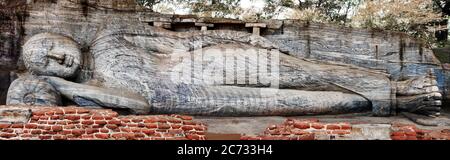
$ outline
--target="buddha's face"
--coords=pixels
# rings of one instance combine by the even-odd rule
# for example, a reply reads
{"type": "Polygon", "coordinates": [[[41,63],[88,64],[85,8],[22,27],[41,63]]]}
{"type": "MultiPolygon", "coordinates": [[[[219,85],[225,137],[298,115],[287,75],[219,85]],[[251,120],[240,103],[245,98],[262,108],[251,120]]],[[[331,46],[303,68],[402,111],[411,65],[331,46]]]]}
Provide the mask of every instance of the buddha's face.
{"type": "Polygon", "coordinates": [[[29,71],[38,75],[47,76],[55,76],[59,77],[66,78],[74,77],[80,66],[82,62],[82,56],[80,48],[76,42],[70,38],[61,35],[49,33],[41,33],[43,34],[38,34],[32,37],[24,44],[23,49],[23,58],[25,65],[29,71]]]}

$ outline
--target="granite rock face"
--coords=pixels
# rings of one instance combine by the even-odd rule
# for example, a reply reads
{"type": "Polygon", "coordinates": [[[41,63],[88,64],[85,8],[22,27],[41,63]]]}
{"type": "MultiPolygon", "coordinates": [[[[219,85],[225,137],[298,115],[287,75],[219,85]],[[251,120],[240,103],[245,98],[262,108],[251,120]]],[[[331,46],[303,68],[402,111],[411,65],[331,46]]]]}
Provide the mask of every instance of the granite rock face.
{"type": "MultiPolygon", "coordinates": [[[[344,28],[328,25],[285,20],[281,21],[273,20],[262,23],[248,23],[236,20],[198,18],[190,16],[162,15],[145,11],[132,0],[122,1],[70,0],[50,1],[44,0],[28,3],[25,12],[27,16],[22,25],[23,33],[14,35],[22,38],[23,49],[18,46],[13,48],[22,51],[23,67],[20,62],[15,67],[28,69],[20,75],[26,76],[29,74],[41,76],[68,100],[82,106],[95,106],[120,109],[129,104],[132,111],[141,113],[149,108],[151,113],[183,113],[209,115],[292,115],[337,113],[366,111],[372,109],[375,115],[386,115],[395,114],[397,107],[413,111],[423,110],[434,113],[439,110],[441,95],[440,91],[446,91],[446,80],[439,62],[429,50],[419,42],[405,35],[396,33],[344,28]],[[201,67],[205,65],[213,66],[214,70],[225,70],[227,61],[213,61],[218,58],[211,52],[211,60],[196,65],[180,63],[179,59],[187,56],[200,56],[197,51],[202,50],[221,51],[234,48],[232,57],[236,65],[243,64],[243,68],[236,68],[235,83],[223,85],[192,81],[203,80],[204,71],[193,70],[191,79],[181,79],[181,83],[170,82],[177,68],[201,67]],[[271,90],[259,88],[268,86],[262,83],[250,83],[251,76],[260,72],[244,71],[249,68],[260,68],[259,59],[254,57],[267,57],[271,60],[279,60],[278,64],[265,65],[280,67],[270,71],[279,75],[277,84],[280,91],[269,97],[260,94],[271,90]],[[236,50],[262,50],[268,50],[270,54],[242,52],[236,50]],[[126,96],[114,92],[128,93],[126,96]]],[[[15,97],[26,97],[24,94],[10,90],[15,97]]],[[[42,100],[46,102],[58,97],[48,96],[42,100]]],[[[218,76],[214,81],[227,82],[218,76]]],[[[26,84],[17,84],[16,88],[26,84]]]]}
{"type": "Polygon", "coordinates": [[[0,85],[0,104],[5,104],[6,98],[6,94],[8,90],[9,85],[11,82],[10,76],[10,72],[17,69],[17,62],[19,58],[20,52],[21,43],[23,35],[23,25],[25,18],[25,9],[26,5],[25,0],[19,0],[15,1],[7,0],[0,0],[0,85]]]}

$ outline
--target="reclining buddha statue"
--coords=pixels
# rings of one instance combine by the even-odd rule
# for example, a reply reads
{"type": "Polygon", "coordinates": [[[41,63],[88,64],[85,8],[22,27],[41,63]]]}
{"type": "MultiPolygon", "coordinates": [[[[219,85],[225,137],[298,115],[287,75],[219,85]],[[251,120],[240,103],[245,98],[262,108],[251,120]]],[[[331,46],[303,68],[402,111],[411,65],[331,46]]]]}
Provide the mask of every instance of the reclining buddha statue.
{"type": "Polygon", "coordinates": [[[164,114],[177,113],[199,115],[237,116],[331,114],[371,111],[376,115],[389,115],[398,110],[424,113],[428,115],[439,115],[441,95],[432,74],[403,81],[391,81],[388,74],[357,67],[326,63],[293,57],[262,37],[237,31],[203,31],[184,33],[179,33],[152,27],[137,31],[131,28],[124,29],[110,29],[102,31],[90,45],[88,55],[83,55],[77,42],[66,36],[50,33],[42,33],[32,36],[23,46],[23,60],[30,74],[14,81],[9,90],[7,102],[9,105],[20,104],[43,105],[62,105],[62,99],[67,99],[81,106],[94,106],[128,110],[136,114],[164,114]],[[69,81],[80,75],[82,66],[90,68],[92,76],[79,83],[69,81]],[[194,63],[195,57],[204,58],[198,63],[194,63]],[[231,78],[223,75],[231,70],[231,78]],[[180,74],[180,68],[188,73],[180,74]],[[202,43],[191,43],[195,41],[202,43]]]}

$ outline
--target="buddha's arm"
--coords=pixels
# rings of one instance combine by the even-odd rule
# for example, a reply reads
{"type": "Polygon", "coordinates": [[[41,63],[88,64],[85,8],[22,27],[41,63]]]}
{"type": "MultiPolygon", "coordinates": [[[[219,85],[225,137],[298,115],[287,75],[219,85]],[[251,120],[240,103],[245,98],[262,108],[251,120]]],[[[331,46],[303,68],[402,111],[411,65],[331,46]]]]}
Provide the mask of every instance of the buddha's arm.
{"type": "Polygon", "coordinates": [[[150,106],[145,98],[138,94],[118,89],[109,89],[75,83],[65,80],[61,78],[53,77],[45,77],[44,79],[48,81],[60,94],[76,103],[81,106],[99,106],[109,108],[130,110],[133,114],[146,114],[150,113],[150,106]]]}

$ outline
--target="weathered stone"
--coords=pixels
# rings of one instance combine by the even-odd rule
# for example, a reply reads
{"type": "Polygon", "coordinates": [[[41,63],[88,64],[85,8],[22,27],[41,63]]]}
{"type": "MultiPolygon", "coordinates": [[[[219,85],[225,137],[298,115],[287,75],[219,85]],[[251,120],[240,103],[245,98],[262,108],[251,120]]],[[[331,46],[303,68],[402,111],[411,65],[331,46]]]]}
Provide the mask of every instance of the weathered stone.
{"type": "MultiPolygon", "coordinates": [[[[161,15],[147,13],[130,1],[119,2],[109,1],[83,3],[61,0],[56,3],[42,2],[32,3],[26,11],[29,15],[24,26],[26,36],[24,43],[23,60],[29,73],[41,76],[56,76],[43,78],[48,82],[31,81],[32,85],[48,83],[69,100],[82,106],[97,106],[155,113],[176,113],[210,115],[294,115],[360,112],[372,109],[373,115],[384,116],[395,114],[399,109],[413,112],[420,111],[429,115],[435,115],[442,96],[437,93],[444,87],[436,74],[427,72],[429,68],[441,69],[439,63],[428,49],[424,48],[420,43],[404,35],[389,33],[376,33],[365,30],[351,29],[319,24],[313,24],[287,20],[281,20],[283,27],[271,27],[264,30],[262,38],[260,28],[267,28],[266,23],[247,23],[239,20],[217,19],[161,15]],[[190,29],[197,23],[214,24],[213,30],[194,31],[190,29]],[[205,76],[209,66],[212,71],[225,71],[221,76],[205,76]],[[182,69],[189,69],[188,75],[180,76],[182,69]],[[246,27],[254,27],[253,35],[248,33],[246,27]],[[178,26],[185,26],[189,32],[183,32],[178,26]],[[272,77],[260,75],[270,71],[272,77]],[[232,70],[234,74],[227,74],[226,70],[232,70]],[[170,28],[178,32],[169,31],[163,28],[170,28]],[[232,50],[231,54],[227,54],[226,50],[232,50]],[[69,52],[56,52],[65,49],[69,52]]],[[[11,95],[23,95],[21,90],[13,89],[24,85],[19,79],[10,90],[11,95]]]]}
{"type": "Polygon", "coordinates": [[[6,108],[0,108],[0,123],[22,123],[20,124],[28,123],[30,117],[32,112],[31,113],[31,109],[25,109],[18,107],[10,107],[6,108]]]}

